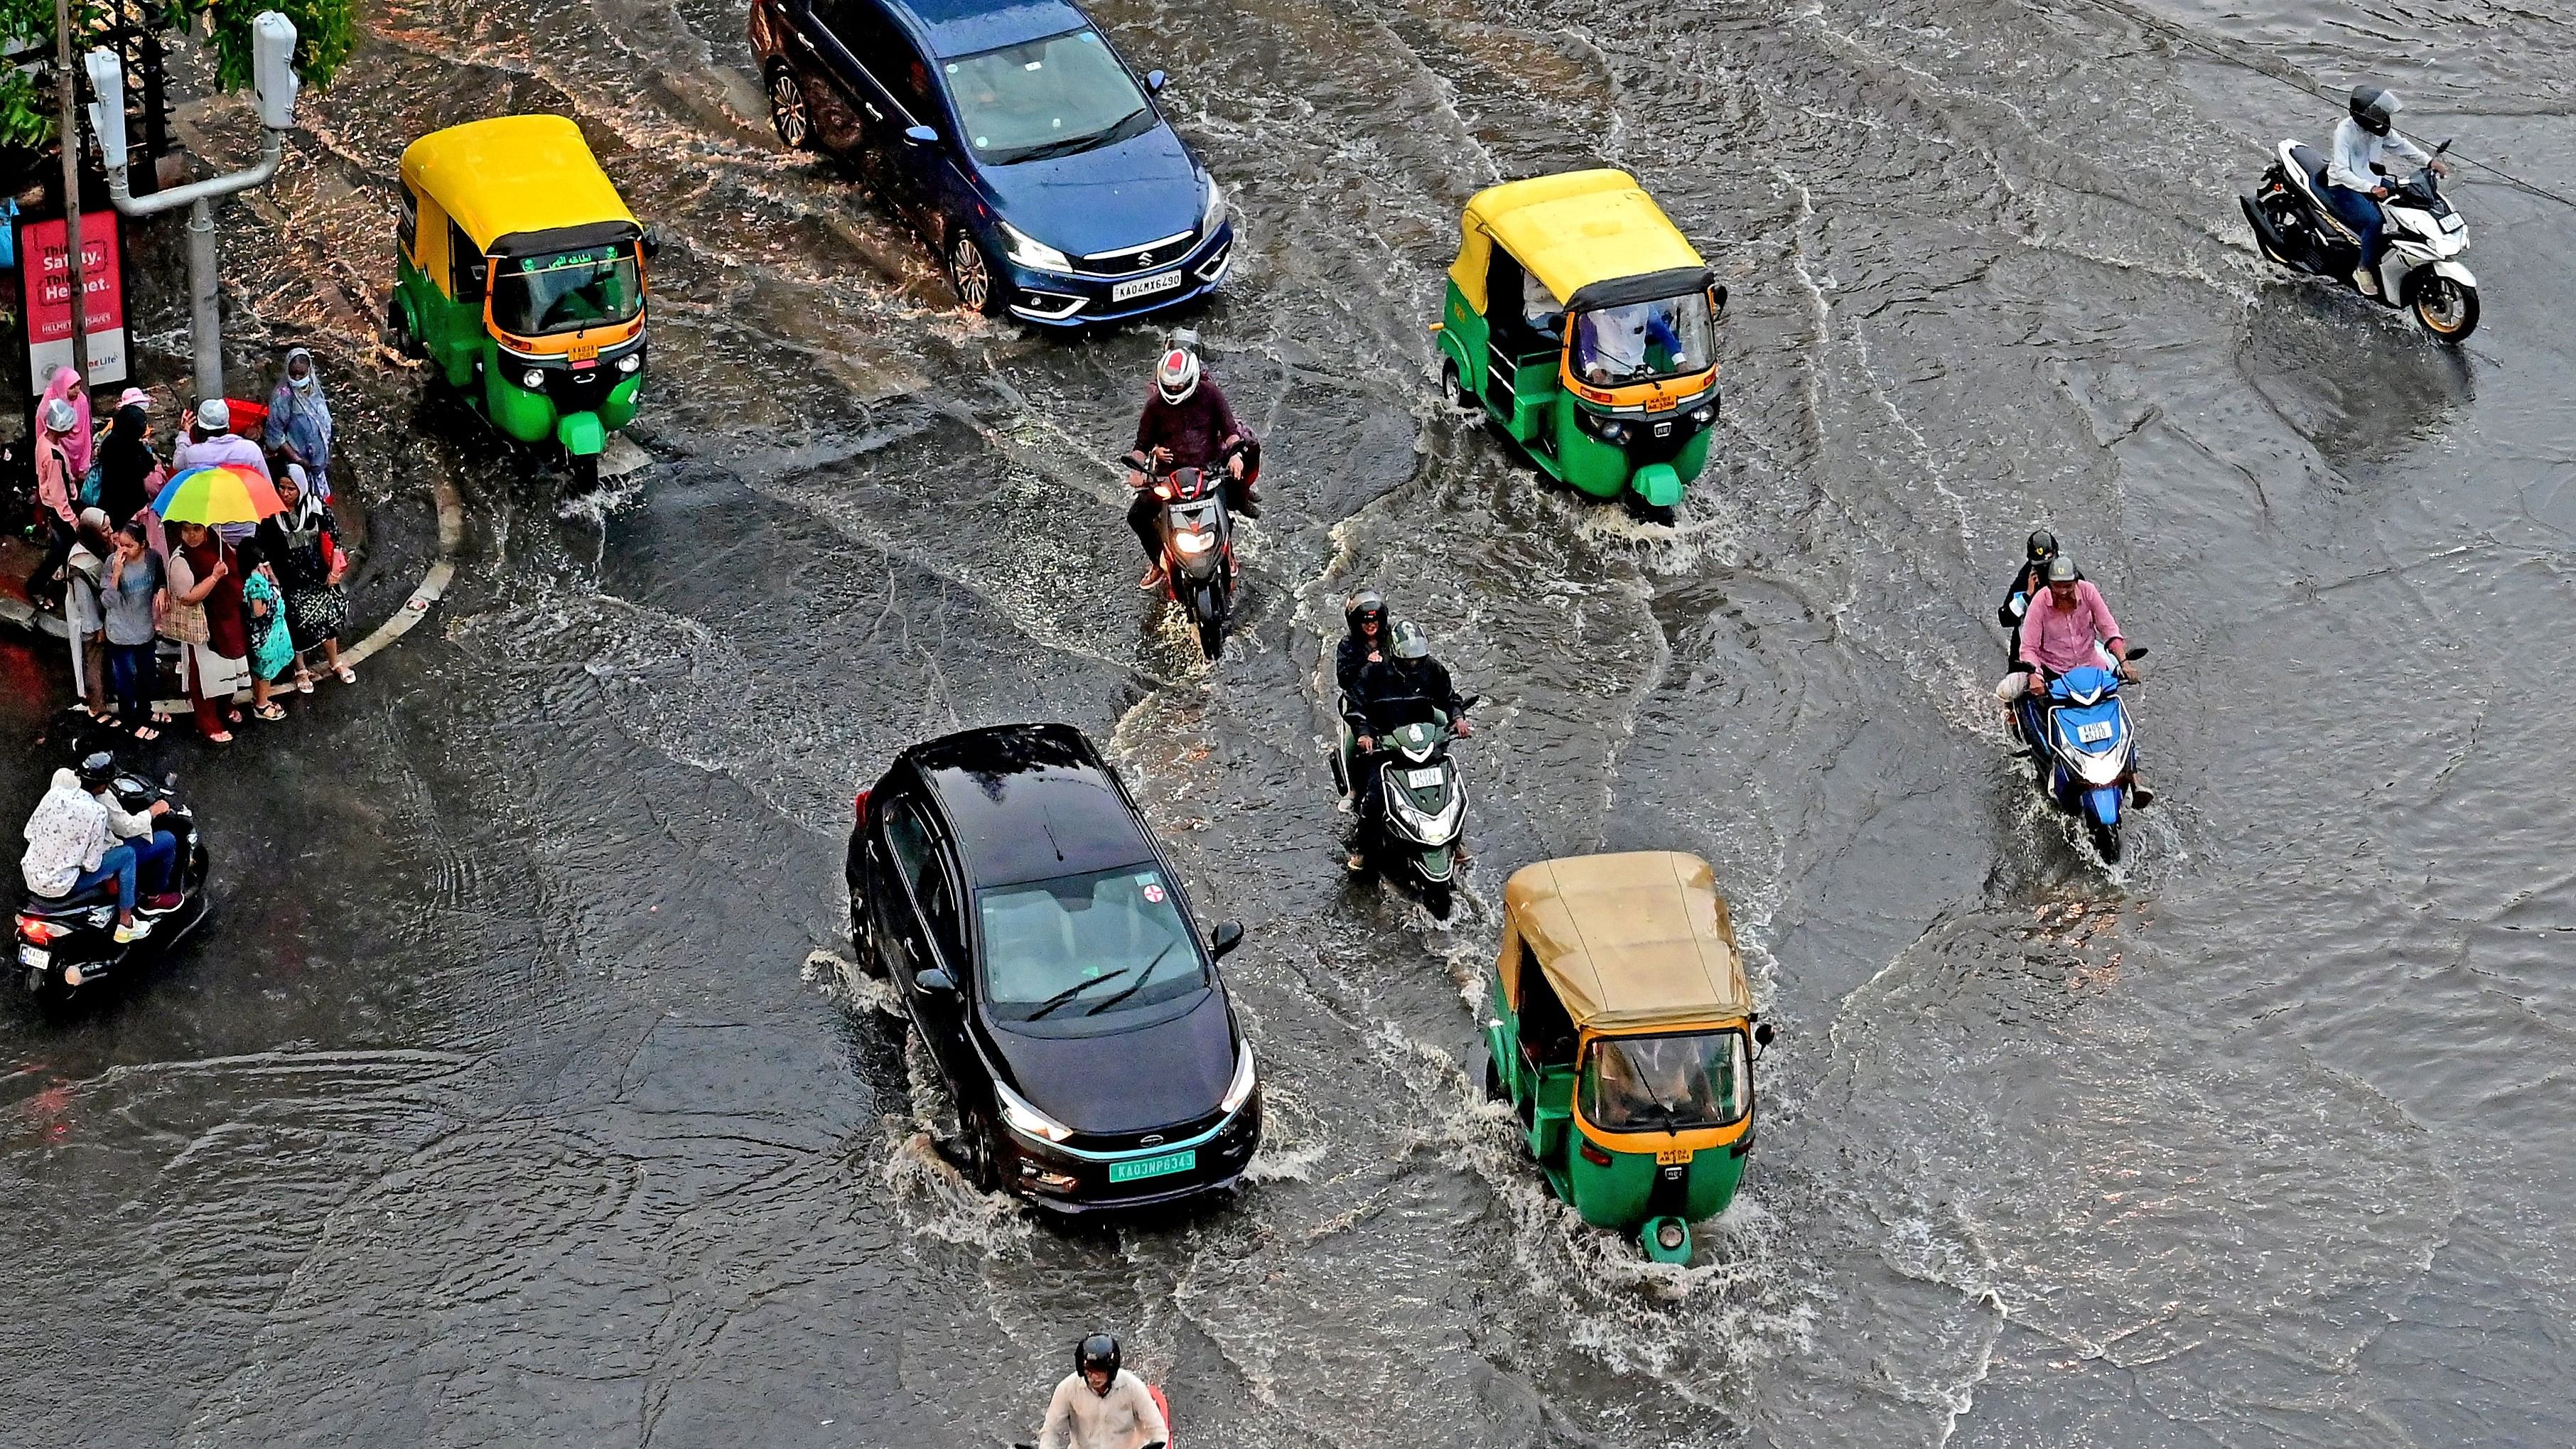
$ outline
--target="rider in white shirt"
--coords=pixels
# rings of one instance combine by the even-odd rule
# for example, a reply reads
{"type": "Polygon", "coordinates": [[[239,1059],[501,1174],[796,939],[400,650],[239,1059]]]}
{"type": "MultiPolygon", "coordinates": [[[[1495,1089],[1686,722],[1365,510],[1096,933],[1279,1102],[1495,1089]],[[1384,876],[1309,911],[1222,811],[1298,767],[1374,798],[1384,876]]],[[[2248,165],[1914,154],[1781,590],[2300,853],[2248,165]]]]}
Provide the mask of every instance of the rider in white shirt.
{"type": "Polygon", "coordinates": [[[2403,107],[2396,93],[2366,82],[2352,91],[2346,116],[2338,125],[2331,140],[2324,199],[2331,210],[2361,236],[2361,258],[2354,282],[2367,295],[2378,296],[2376,268],[2384,248],[2383,217],[2378,201],[2389,195],[2389,187],[2375,168],[2388,156],[2416,167],[2430,166],[2437,175],[2446,174],[2446,167],[2419,146],[2393,130],[2393,118],[2403,107]]]}
{"type": "Polygon", "coordinates": [[[1143,1380],[1120,1366],[1121,1349],[1115,1336],[1095,1333],[1081,1341],[1076,1350],[1077,1371],[1058,1383],[1048,1409],[1038,1449],[1163,1449],[1170,1437],[1168,1424],[1143,1380]]]}

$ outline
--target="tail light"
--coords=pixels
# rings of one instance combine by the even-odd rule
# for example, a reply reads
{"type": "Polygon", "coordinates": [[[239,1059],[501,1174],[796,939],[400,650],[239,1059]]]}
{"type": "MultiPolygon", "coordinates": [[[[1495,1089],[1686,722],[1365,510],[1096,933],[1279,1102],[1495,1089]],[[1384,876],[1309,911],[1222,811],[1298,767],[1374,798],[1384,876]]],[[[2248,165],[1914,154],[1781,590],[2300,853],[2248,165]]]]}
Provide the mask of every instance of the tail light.
{"type": "Polygon", "coordinates": [[[19,934],[25,939],[39,945],[48,944],[66,933],[67,928],[53,920],[21,914],[17,916],[16,923],[19,934]]]}
{"type": "Polygon", "coordinates": [[[1612,1165],[1612,1159],[1608,1152],[1586,1139],[1582,1142],[1579,1150],[1585,1160],[1601,1167],[1608,1167],[1612,1165]]]}
{"type": "Polygon", "coordinates": [[[863,825],[868,817],[868,809],[871,791],[865,787],[857,792],[854,801],[854,820],[863,825]]]}

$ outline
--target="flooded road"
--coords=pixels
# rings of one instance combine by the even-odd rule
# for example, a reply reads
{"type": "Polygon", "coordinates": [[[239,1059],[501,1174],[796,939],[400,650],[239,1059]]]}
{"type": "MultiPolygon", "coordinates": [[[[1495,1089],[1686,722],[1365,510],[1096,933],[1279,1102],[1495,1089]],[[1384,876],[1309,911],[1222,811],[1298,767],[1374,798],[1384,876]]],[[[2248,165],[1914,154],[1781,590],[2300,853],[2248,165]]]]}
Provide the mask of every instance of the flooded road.
{"type": "Polygon", "coordinates": [[[1249,619],[1215,668],[1137,592],[1116,473],[1158,337],[1136,328],[1067,343],[961,316],[921,248],[836,169],[773,144],[733,3],[446,2],[371,6],[372,39],[310,114],[262,229],[228,222],[227,259],[278,335],[316,338],[342,394],[407,427],[413,382],[375,355],[401,145],[421,131],[512,108],[576,114],[635,209],[663,226],[641,478],[582,507],[454,426],[404,465],[459,476],[474,529],[457,590],[358,687],[217,760],[174,754],[216,835],[216,925],[173,971],[74,1021],[0,1016],[11,1112],[0,1167],[20,1353],[0,1408],[24,1444],[589,1443],[986,1446],[1026,1437],[1079,1332],[1117,1326],[1195,1444],[2411,1445],[2576,1440],[2576,988],[2571,988],[2569,532],[2576,527],[2568,208],[2463,175],[2487,320],[2464,353],[2255,259],[2234,201],[2280,136],[2322,137],[2337,112],[2171,35],[2331,88],[2383,64],[2417,135],[2576,193],[2576,34],[2563,18],[2483,5],[1951,0],[1659,9],[1591,0],[1096,7],[1230,189],[1243,239],[1226,293],[1194,317],[1235,406],[1268,439],[1267,517],[1248,528],[1249,619]],[[852,792],[925,733],[1043,716],[1108,741],[1209,916],[1251,928],[1227,972],[1263,1059],[1272,1135],[1235,1202],[1162,1220],[1066,1230],[968,1190],[922,1139],[937,1103],[883,998],[848,972],[839,866],[852,792]],[[1710,858],[1777,1027],[1746,1191],[1686,1268],[1651,1267],[1556,1204],[1476,1088],[1475,1027],[1504,875],[1543,855],[1648,846],[1710,858]],[[1638,173],[1732,289],[1717,458],[1669,531],[1571,500],[1436,398],[1429,321],[1465,197],[1493,180],[1603,161],[1638,173]],[[1484,725],[1463,751],[1477,861],[1448,926],[1338,870],[1324,660],[1345,590],[1372,582],[1428,627],[1484,725]],[[2053,527],[2153,656],[2134,706],[2158,800],[2113,871],[2032,799],[1994,716],[1994,594],[2031,526],[2053,527]]]}

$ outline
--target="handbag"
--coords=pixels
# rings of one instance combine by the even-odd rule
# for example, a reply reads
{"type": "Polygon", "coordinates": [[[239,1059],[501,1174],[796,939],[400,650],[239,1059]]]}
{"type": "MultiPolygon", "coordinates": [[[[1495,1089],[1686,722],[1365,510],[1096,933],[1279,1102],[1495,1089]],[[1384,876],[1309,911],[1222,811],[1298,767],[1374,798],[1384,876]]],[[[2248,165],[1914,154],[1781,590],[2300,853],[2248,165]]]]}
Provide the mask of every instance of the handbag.
{"type": "Polygon", "coordinates": [[[81,481],[77,493],[78,505],[84,509],[98,506],[102,495],[103,481],[103,462],[95,459],[81,481]]]}
{"type": "Polygon", "coordinates": [[[168,605],[161,630],[165,636],[183,644],[201,646],[210,643],[209,625],[202,603],[186,603],[173,600],[168,605]]]}

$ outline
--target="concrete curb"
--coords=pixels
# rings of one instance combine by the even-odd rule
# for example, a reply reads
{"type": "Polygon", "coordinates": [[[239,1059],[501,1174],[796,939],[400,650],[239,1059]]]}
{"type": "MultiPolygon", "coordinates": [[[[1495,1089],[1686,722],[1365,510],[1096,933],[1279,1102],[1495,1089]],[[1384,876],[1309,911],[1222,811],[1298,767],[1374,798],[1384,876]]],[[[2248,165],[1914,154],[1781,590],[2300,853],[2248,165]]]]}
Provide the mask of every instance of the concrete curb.
{"type": "MultiPolygon", "coordinates": [[[[363,640],[340,651],[343,664],[352,667],[384,651],[415,627],[442,597],[454,578],[456,558],[463,545],[464,517],[461,496],[451,480],[439,475],[431,483],[438,523],[438,546],[432,563],[401,606],[363,640]]],[[[49,638],[64,639],[68,636],[54,615],[32,610],[16,599],[0,598],[0,623],[14,624],[49,638]]],[[[193,710],[193,702],[185,698],[154,700],[153,709],[183,723],[193,710]]],[[[246,687],[233,696],[235,703],[250,701],[252,693],[246,687]]]]}

